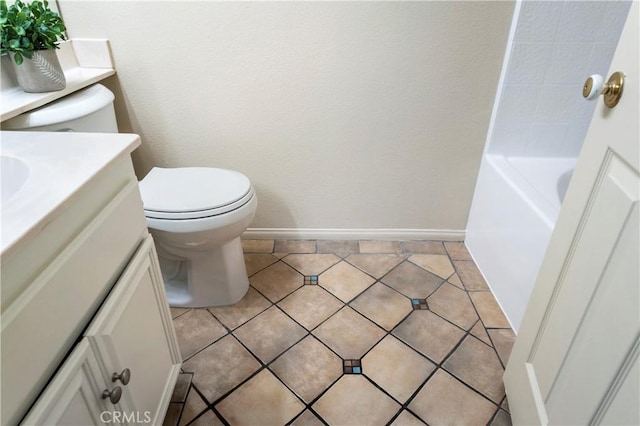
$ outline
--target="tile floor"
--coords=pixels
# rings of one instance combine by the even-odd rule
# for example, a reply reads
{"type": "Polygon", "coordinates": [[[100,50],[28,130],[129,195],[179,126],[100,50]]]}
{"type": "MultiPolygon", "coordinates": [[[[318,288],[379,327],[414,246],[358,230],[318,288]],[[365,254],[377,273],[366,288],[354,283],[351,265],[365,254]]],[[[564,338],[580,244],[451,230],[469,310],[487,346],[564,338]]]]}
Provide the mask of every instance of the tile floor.
{"type": "Polygon", "coordinates": [[[501,377],[515,336],[462,242],[412,241],[322,241],[244,240],[243,245],[251,286],[245,298],[234,306],[199,309],[171,308],[184,363],[164,425],[387,425],[451,424],[456,425],[511,425],[511,421],[501,377]]]}

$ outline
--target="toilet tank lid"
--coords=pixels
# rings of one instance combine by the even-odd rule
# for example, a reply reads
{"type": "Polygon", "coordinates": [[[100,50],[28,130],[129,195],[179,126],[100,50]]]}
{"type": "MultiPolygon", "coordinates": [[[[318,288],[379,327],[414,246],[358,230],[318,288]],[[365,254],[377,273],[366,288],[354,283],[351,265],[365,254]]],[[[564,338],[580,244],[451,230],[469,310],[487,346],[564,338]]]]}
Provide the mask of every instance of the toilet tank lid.
{"type": "Polygon", "coordinates": [[[43,126],[62,123],[77,119],[86,116],[102,109],[112,103],[115,97],[111,91],[102,85],[98,84],[80,90],[48,104],[5,121],[3,121],[1,126],[3,130],[13,130],[26,129],[43,126]]]}

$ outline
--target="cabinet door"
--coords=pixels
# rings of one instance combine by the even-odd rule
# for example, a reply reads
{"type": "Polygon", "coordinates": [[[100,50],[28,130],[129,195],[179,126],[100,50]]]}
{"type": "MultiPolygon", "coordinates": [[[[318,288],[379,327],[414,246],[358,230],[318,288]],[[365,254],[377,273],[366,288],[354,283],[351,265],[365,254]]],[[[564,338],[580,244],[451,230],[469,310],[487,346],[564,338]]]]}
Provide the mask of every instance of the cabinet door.
{"type": "Polygon", "coordinates": [[[119,381],[115,381],[123,390],[121,403],[123,423],[133,423],[150,419],[153,424],[160,424],[166,412],[171,394],[177,378],[181,364],[180,356],[155,249],[152,238],[148,236],[143,242],[86,333],[88,339],[97,356],[105,381],[111,382],[114,373],[120,374],[124,369],[130,369],[130,382],[125,385],[119,381]]]}
{"type": "Polygon", "coordinates": [[[87,340],[83,339],[76,347],[68,359],[22,422],[23,425],[41,425],[45,424],[68,425],[104,425],[111,421],[109,409],[100,396],[103,390],[107,388],[97,361],[87,340]]]}

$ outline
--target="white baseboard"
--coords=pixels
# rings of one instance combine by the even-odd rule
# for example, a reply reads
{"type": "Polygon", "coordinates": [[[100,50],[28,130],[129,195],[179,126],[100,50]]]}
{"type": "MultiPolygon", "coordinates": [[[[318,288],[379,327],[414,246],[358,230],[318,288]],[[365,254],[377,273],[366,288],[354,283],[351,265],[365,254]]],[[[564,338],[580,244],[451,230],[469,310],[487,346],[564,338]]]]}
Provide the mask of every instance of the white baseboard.
{"type": "Polygon", "coordinates": [[[456,241],[463,241],[465,237],[465,230],[453,230],[445,229],[441,230],[427,229],[324,229],[302,228],[249,228],[243,233],[242,238],[249,239],[282,239],[305,240],[419,240],[433,240],[456,241]]]}

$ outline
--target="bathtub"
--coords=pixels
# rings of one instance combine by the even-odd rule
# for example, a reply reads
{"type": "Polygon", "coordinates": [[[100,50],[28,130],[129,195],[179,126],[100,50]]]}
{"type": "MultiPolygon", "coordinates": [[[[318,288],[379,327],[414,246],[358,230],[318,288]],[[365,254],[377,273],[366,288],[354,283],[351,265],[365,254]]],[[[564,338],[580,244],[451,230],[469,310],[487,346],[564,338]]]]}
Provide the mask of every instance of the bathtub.
{"type": "Polygon", "coordinates": [[[497,299],[514,330],[518,330],[548,243],[576,162],[575,158],[508,157],[488,153],[484,158],[480,171],[467,227],[466,244],[475,261],[497,299]]]}

